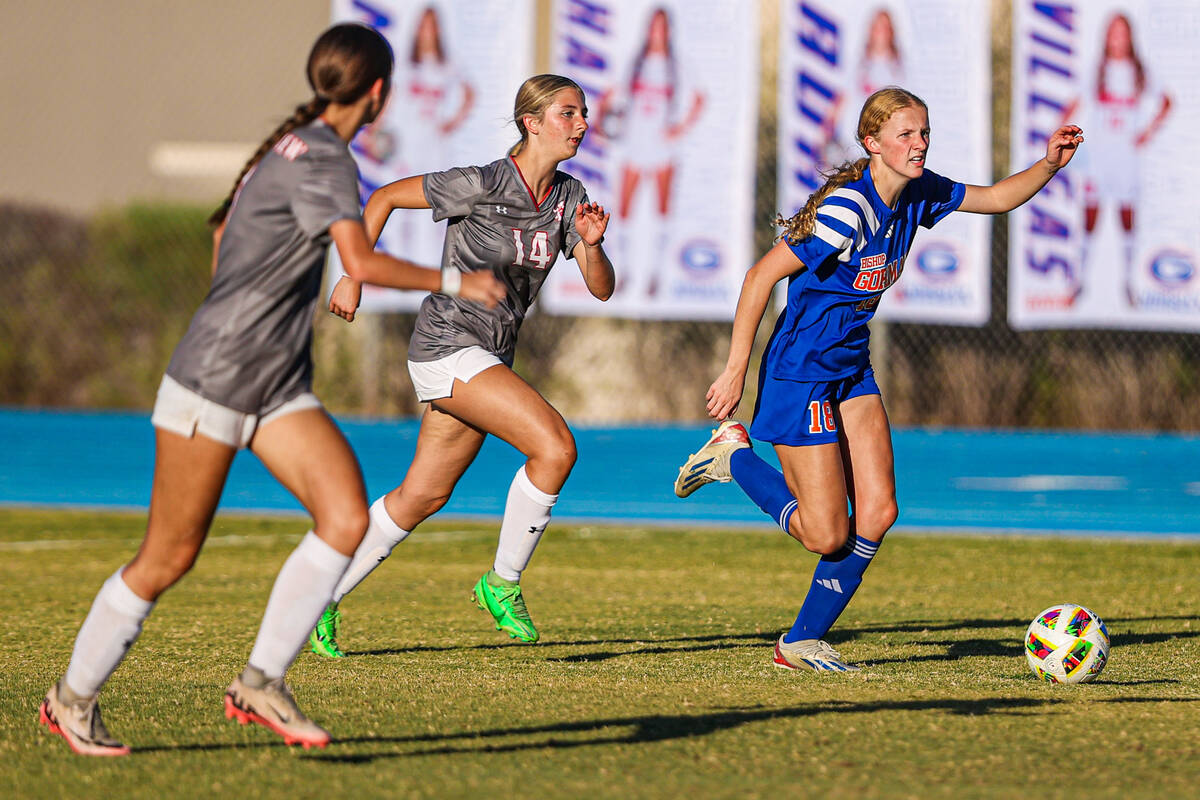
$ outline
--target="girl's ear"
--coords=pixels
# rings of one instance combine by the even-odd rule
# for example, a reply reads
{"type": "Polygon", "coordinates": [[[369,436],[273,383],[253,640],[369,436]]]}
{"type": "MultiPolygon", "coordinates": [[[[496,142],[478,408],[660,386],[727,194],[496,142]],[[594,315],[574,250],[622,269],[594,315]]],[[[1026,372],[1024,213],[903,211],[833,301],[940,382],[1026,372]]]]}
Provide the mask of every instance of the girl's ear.
{"type": "Polygon", "coordinates": [[[863,141],[864,148],[871,154],[881,154],[881,149],[876,138],[872,136],[866,136],[863,141]]]}

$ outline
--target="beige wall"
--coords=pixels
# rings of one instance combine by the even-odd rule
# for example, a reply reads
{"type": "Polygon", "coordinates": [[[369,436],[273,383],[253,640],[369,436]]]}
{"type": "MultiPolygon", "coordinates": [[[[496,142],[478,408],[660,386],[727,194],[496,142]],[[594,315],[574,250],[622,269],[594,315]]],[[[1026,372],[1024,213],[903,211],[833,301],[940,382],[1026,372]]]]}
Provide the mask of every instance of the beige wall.
{"type": "MultiPolygon", "coordinates": [[[[297,105],[310,97],[303,69],[309,46],[330,21],[330,0],[0,0],[0,107],[5,110],[0,135],[0,202],[16,201],[83,212],[136,199],[174,199],[208,203],[220,200],[234,179],[239,162],[205,178],[168,176],[150,169],[151,155],[165,142],[205,142],[239,144],[250,151],[297,105]]],[[[540,70],[548,64],[550,0],[534,0],[538,10],[537,61],[540,70]]]]}
{"type": "Polygon", "coordinates": [[[179,197],[208,203],[220,197],[236,175],[196,179],[170,179],[152,174],[148,156],[163,141],[238,142],[254,146],[309,93],[303,70],[309,46],[329,21],[328,0],[81,0],[0,0],[0,103],[4,116],[0,129],[0,201],[18,201],[82,211],[139,198],[179,197]]]}

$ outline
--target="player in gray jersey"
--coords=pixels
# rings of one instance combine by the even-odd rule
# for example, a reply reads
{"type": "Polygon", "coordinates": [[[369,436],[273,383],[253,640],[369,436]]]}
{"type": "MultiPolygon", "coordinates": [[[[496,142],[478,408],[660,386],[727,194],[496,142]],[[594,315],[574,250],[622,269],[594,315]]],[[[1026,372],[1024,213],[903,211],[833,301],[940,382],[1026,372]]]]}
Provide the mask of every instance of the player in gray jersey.
{"type": "MultiPolygon", "coordinates": [[[[542,75],[527,79],[518,92],[513,116],[522,138],[507,157],[482,167],[465,167],[403,179],[376,191],[363,213],[370,233],[376,238],[394,208],[432,208],[434,220],[449,219],[442,261],[444,283],[482,273],[493,274],[506,286],[506,297],[493,309],[483,309],[444,295],[429,296],[421,307],[409,348],[409,370],[419,398],[425,404],[415,456],[401,485],[371,505],[368,531],[310,640],[314,651],[332,657],[341,655],[336,640],[339,602],[420,523],[442,507],[489,433],[503,439],[527,456],[510,485],[494,565],[474,586],[475,602],[493,616],[498,629],[523,642],[537,642],[538,634],[527,611],[519,581],[550,518],[551,509],[577,457],[573,436],[558,411],[511,369],[518,329],[560,252],[574,258],[592,295],[604,301],[612,295],[615,273],[600,244],[610,215],[588,199],[581,183],[556,168],[576,153],[587,129],[585,97],[577,84],[562,76],[542,75]]],[[[344,277],[331,296],[331,310],[351,320],[360,300],[360,285],[344,277]]]]}
{"type": "Polygon", "coordinates": [[[346,145],[361,126],[376,118],[386,99],[392,68],[392,52],[383,37],[363,25],[336,25],[316,41],[308,60],[308,77],[315,96],[272,134],[248,163],[226,203],[213,215],[215,252],[213,285],[169,363],[155,406],[156,460],[147,532],[136,557],[105,581],[78,633],[66,674],[50,689],[40,708],[40,720],[80,755],[125,755],[130,750],[109,734],[98,711],[97,694],[133,644],[158,597],[189,570],[203,544],[236,450],[248,446],[313,515],[314,526],[279,571],[247,666],[225,693],[226,716],[267,726],[290,743],[323,747],[331,737],[301,712],[282,678],[329,600],[366,529],[368,512],[360,468],[347,442],[311,392],[311,325],[327,248],[335,241],[349,275],[385,286],[445,291],[494,305],[505,291],[490,275],[467,276],[452,286],[442,286],[439,274],[373,251],[359,211],[356,167],[346,145]]]}

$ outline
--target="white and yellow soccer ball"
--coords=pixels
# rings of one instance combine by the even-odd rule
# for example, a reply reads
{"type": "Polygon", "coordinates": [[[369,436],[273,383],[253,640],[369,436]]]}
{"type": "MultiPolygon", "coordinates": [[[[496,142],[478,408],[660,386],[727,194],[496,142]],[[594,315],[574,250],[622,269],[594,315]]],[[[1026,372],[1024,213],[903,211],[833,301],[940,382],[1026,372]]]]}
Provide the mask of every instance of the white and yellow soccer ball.
{"type": "Polygon", "coordinates": [[[1107,630],[1102,620],[1088,608],[1074,604],[1059,604],[1046,609],[1034,618],[1025,635],[1025,655],[1032,670],[1037,677],[1048,682],[1072,684],[1090,682],[1101,672],[1107,662],[1110,646],[1107,630]]]}

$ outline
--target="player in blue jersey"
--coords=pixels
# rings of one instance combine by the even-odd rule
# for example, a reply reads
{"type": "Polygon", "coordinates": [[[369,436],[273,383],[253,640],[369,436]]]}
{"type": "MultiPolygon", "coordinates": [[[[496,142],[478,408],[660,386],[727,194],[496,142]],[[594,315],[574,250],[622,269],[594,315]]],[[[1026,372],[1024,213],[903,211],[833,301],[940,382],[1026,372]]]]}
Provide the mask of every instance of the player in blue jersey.
{"type": "MultiPolygon", "coordinates": [[[[525,643],[540,637],[529,615],[519,581],[550,519],[551,510],[576,460],[575,440],[561,415],[512,369],[518,330],[559,253],[574,257],[590,292],[601,301],[610,298],[616,278],[601,243],[610,215],[588,200],[583,184],[557,167],[576,154],[588,128],[585,95],[576,83],[558,75],[540,75],[526,80],[517,93],[513,116],[522,138],[507,156],[481,167],[462,167],[403,179],[378,189],[368,202],[364,216],[370,233],[377,238],[393,208],[432,208],[434,220],[449,219],[441,269],[447,281],[493,273],[506,288],[506,297],[493,309],[481,309],[444,296],[426,298],[420,309],[408,352],[409,370],[419,400],[425,403],[415,455],[401,484],[371,505],[369,529],[310,639],[313,651],[332,658],[342,655],[336,639],[340,615],[336,604],[372,571],[419,524],[442,507],[489,434],[508,442],[527,458],[510,483],[493,567],[481,576],[472,590],[476,603],[493,617],[496,628],[525,643]]],[[[360,299],[359,282],[344,277],[334,289],[330,310],[352,320],[360,299]]]]}
{"type": "Polygon", "coordinates": [[[226,716],[266,726],[290,743],[323,747],[331,737],[299,709],[283,678],[329,599],[366,530],[368,511],[362,476],[353,451],[312,392],[311,334],[327,249],[334,241],[350,274],[359,279],[393,287],[448,291],[494,306],[505,292],[490,275],[464,276],[452,286],[442,285],[439,273],[372,251],[360,211],[356,167],[347,145],[360,128],[375,118],[386,101],[393,63],[391,49],[379,33],[363,25],[337,25],[317,38],[306,71],[315,95],[266,140],[244,168],[226,202],[214,214],[215,269],[212,286],[172,356],[151,416],[157,443],[147,533],[136,556],[104,582],[79,631],[65,675],[50,688],[40,708],[40,720],[80,755],[119,756],[130,752],[105,728],[97,701],[99,691],[133,645],[157,599],[191,568],[204,542],[236,451],[248,447],[309,511],[315,524],[279,570],[247,666],[225,692],[226,716]]]}
{"type": "Polygon", "coordinates": [[[898,517],[890,427],[870,363],[867,326],[883,292],[898,279],[918,226],[931,227],[952,211],[1005,214],[1033,197],[1071,158],[1083,138],[1081,128],[1066,124],[1049,137],[1045,159],[989,187],[957,183],[924,168],[930,140],[927,107],[918,97],[898,87],[885,87],[867,98],[859,117],[856,137],[868,156],[836,169],[800,211],[785,223],[781,241],[748,271],[737,306],[727,366],[707,392],[707,411],[722,423],[701,450],[686,461],[675,484],[676,494],[684,498],[706,483],[734,480],[773,521],[821,558],[795,625],[776,642],[773,662],[782,668],[839,671],[857,670],[823,639],[855,592],[886,531],[898,517]],[[730,418],[739,405],[754,337],[776,282],[788,278],[787,301],[763,354],[757,403],[750,431],[730,418]],[[783,469],[782,474],[753,453],[749,436],[773,443],[783,469]]]}

